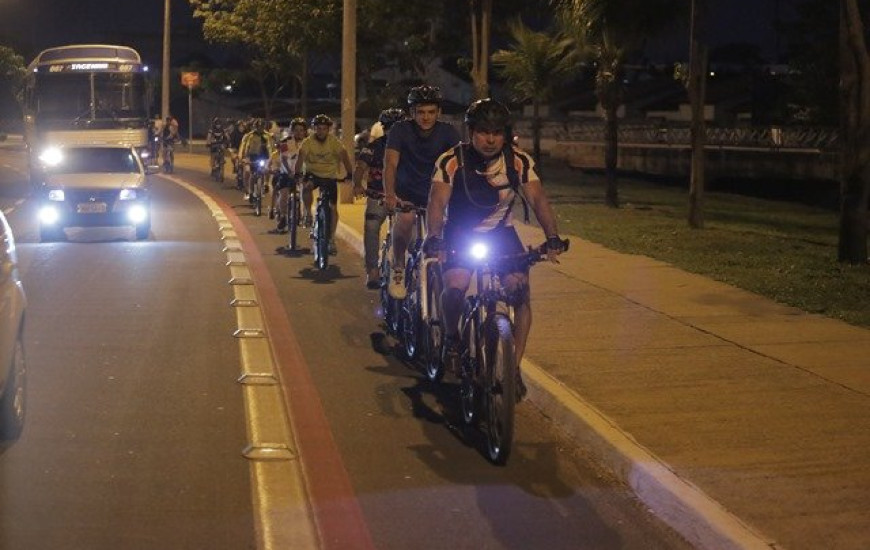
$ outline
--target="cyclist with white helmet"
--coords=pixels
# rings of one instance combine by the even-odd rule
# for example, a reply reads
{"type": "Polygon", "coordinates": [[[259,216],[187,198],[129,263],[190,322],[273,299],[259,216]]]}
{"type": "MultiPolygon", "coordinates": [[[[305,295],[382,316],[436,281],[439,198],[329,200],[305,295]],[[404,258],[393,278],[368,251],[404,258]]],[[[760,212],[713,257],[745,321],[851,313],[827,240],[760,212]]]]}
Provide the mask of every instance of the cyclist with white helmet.
{"type": "Polygon", "coordinates": [[[280,156],[279,174],[275,186],[275,192],[273,196],[273,209],[277,209],[277,228],[272,232],[281,233],[285,231],[288,218],[287,202],[290,186],[296,185],[294,174],[295,165],[302,142],[307,136],[308,125],[304,118],[297,117],[291,120],[289,128],[282,136],[279,146],[280,156]]]}
{"type": "MultiPolygon", "coordinates": [[[[457,144],[461,140],[457,130],[449,124],[439,120],[443,98],[440,90],[437,86],[423,85],[411,88],[407,100],[410,111],[411,120],[397,122],[388,134],[385,153],[383,178],[385,193],[385,204],[388,209],[394,209],[399,200],[422,207],[427,205],[433,165],[439,155],[457,144]]],[[[392,247],[394,256],[388,290],[393,299],[404,299],[407,293],[404,282],[405,262],[406,251],[411,240],[415,214],[411,212],[397,212],[394,219],[392,238],[392,247]]]]}

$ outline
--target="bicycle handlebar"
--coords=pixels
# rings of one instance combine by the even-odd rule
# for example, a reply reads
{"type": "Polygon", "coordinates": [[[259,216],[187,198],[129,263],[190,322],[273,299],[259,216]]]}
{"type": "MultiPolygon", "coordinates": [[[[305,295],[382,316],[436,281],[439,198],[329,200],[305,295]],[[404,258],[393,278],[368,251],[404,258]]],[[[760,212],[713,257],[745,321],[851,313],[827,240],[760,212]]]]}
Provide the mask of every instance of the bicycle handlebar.
{"type": "MultiPolygon", "coordinates": [[[[424,214],[427,208],[418,206],[413,203],[397,199],[397,203],[394,209],[395,211],[404,212],[414,212],[424,214]]],[[[380,191],[366,189],[364,192],[364,196],[377,200],[383,205],[386,196],[384,192],[380,191]]]]}

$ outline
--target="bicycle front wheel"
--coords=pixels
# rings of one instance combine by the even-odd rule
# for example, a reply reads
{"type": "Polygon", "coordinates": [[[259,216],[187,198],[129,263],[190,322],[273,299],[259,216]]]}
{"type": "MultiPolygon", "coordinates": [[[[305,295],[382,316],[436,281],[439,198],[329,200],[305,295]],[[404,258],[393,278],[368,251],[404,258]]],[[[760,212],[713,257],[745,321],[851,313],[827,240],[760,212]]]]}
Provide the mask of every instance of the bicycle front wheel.
{"type": "Polygon", "coordinates": [[[261,216],[262,212],[262,198],[263,182],[262,175],[258,175],[254,187],[254,191],[255,195],[254,200],[254,213],[257,217],[261,216]]]}
{"type": "Polygon", "coordinates": [[[516,385],[517,369],[515,347],[510,319],[505,314],[495,313],[487,320],[484,333],[484,351],[486,358],[486,367],[483,375],[484,379],[485,426],[489,458],[495,465],[505,465],[511,452],[514,432],[514,417],[517,389],[516,385]]]}
{"type": "Polygon", "coordinates": [[[425,368],[427,377],[431,382],[439,382],[443,376],[444,372],[441,354],[443,336],[440,311],[441,279],[441,271],[438,263],[432,263],[427,266],[426,288],[424,298],[427,302],[428,319],[423,327],[425,331],[423,335],[425,368]]]}
{"type": "Polygon", "coordinates": [[[316,223],[317,227],[315,245],[315,260],[317,268],[324,271],[328,268],[329,248],[328,244],[329,240],[330,217],[329,208],[326,204],[319,206],[316,213],[317,217],[316,223]]]}
{"type": "Polygon", "coordinates": [[[421,311],[420,302],[421,298],[418,284],[417,271],[413,266],[413,262],[411,262],[406,272],[406,282],[408,290],[406,298],[402,302],[401,310],[402,316],[400,324],[402,328],[402,341],[405,360],[412,361],[417,357],[419,349],[419,343],[421,332],[421,311]]]}
{"type": "Polygon", "coordinates": [[[291,192],[288,203],[287,215],[288,219],[286,220],[288,231],[288,242],[289,250],[296,250],[297,244],[297,236],[299,217],[299,212],[298,199],[295,193],[291,192]]]}

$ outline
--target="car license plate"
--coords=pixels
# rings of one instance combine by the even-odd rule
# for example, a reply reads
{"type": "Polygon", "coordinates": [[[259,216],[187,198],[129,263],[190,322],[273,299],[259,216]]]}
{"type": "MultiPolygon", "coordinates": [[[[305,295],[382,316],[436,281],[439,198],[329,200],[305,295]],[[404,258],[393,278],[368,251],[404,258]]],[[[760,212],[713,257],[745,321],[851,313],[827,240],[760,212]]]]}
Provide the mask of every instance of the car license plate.
{"type": "Polygon", "coordinates": [[[107,204],[103,202],[89,202],[87,203],[82,203],[78,204],[77,209],[77,213],[88,214],[92,214],[107,213],[107,204]]]}

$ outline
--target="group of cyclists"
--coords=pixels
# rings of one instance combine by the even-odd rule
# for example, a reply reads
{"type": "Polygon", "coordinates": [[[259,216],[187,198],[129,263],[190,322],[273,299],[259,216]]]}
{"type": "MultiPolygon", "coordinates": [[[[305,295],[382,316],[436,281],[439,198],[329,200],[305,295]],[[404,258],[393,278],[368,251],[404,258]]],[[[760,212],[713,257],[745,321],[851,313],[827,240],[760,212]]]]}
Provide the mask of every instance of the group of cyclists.
{"type": "MultiPolygon", "coordinates": [[[[301,224],[311,225],[312,189],[317,188],[331,206],[330,253],[335,254],[334,234],[338,218],[338,181],[353,182],[353,195],[366,198],[363,233],[367,289],[386,288],[392,300],[406,299],[405,263],[417,215],[425,215],[423,253],[441,261],[442,280],[441,309],[444,324],[443,359],[447,372],[459,373],[459,323],[474,267],[458,256],[447,252],[465,246],[472,237],[485,235],[505,253],[525,250],[512,223],[513,206],[519,199],[531,208],[544,234],[547,259],[556,263],[564,249],[555,218],[531,156],[517,147],[512,136],[511,113],[505,105],[493,99],[476,100],[465,111],[466,142],[453,126],[441,120],[443,97],[438,86],[423,85],[412,88],[407,97],[407,110],[393,107],[383,111],[357,154],[348,152],[332,131],[334,121],[321,113],[310,120],[295,117],[285,131],[266,127],[264,120],[240,121],[230,126],[216,118],[209,132],[208,143],[214,160],[228,152],[233,160],[240,190],[249,198],[258,191],[251,188],[252,168],[267,162],[273,192],[268,213],[277,221],[272,233],[287,231],[287,193],[297,188],[303,203],[301,224]],[[381,228],[388,214],[393,214],[390,280],[382,280],[378,269],[381,228]]],[[[513,306],[517,364],[522,359],[531,323],[529,266],[518,266],[501,275],[513,306]]],[[[526,393],[520,376],[518,398],[526,393]]]]}

